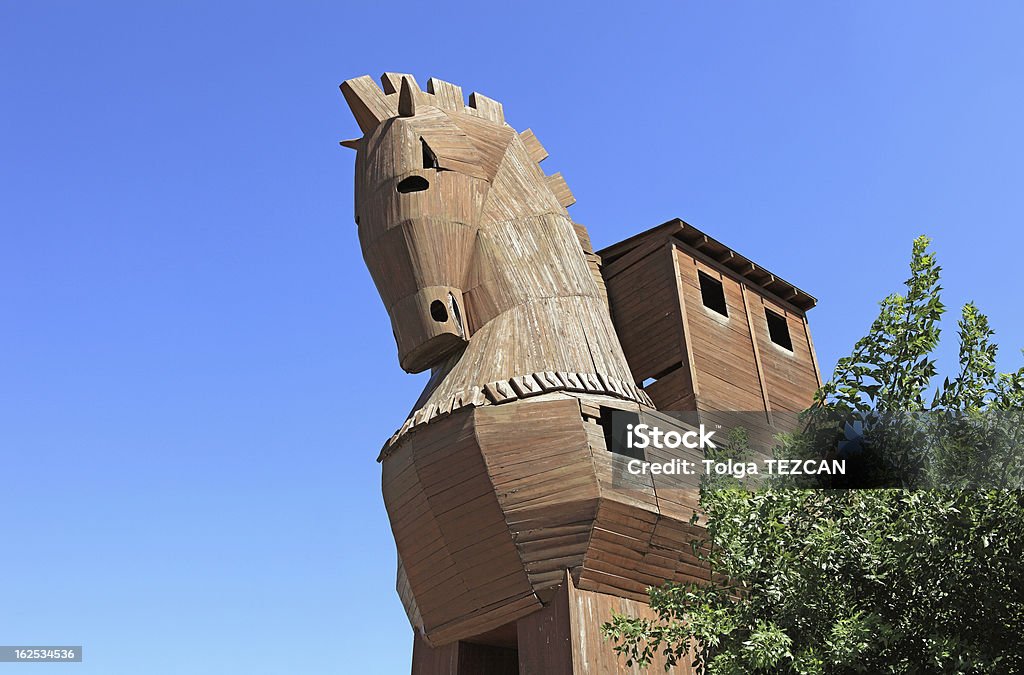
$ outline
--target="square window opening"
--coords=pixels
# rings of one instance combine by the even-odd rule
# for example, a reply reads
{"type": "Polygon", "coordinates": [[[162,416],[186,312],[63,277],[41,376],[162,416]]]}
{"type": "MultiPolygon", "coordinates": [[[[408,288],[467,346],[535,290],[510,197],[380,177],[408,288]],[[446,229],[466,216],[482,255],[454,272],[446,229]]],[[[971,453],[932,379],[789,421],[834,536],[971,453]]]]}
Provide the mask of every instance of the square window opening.
{"type": "Polygon", "coordinates": [[[698,272],[702,301],[704,306],[720,314],[725,317],[728,317],[728,313],[723,284],[720,280],[715,279],[701,271],[698,272]]]}
{"type": "Polygon", "coordinates": [[[793,351],[793,347],[788,325],[786,318],[766,308],[765,313],[770,338],[772,342],[789,351],[793,351]]]}

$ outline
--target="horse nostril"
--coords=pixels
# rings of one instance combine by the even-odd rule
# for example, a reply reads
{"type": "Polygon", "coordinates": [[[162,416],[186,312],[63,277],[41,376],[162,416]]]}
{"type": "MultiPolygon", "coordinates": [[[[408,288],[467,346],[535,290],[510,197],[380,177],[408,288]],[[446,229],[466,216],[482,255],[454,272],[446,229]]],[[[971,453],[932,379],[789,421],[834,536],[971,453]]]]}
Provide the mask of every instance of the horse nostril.
{"type": "Polygon", "coordinates": [[[443,323],[448,321],[448,312],[444,305],[444,303],[439,300],[434,300],[430,306],[430,314],[435,321],[443,323]]]}
{"type": "Polygon", "coordinates": [[[397,191],[402,194],[427,190],[429,187],[429,182],[423,177],[414,175],[406,178],[399,182],[397,186],[397,191]]]}

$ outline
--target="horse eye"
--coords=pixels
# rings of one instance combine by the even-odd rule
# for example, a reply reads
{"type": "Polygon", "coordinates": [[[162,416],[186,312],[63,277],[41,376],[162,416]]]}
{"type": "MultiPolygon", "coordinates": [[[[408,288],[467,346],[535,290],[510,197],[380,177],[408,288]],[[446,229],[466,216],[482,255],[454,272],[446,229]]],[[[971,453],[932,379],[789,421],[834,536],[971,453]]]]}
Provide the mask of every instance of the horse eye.
{"type": "Polygon", "coordinates": [[[428,145],[425,140],[421,138],[422,149],[423,167],[425,169],[438,169],[439,167],[436,155],[435,154],[428,145]]]}
{"type": "Polygon", "coordinates": [[[429,187],[429,182],[423,177],[414,175],[406,178],[399,182],[397,186],[397,191],[403,194],[427,190],[429,187]]]}

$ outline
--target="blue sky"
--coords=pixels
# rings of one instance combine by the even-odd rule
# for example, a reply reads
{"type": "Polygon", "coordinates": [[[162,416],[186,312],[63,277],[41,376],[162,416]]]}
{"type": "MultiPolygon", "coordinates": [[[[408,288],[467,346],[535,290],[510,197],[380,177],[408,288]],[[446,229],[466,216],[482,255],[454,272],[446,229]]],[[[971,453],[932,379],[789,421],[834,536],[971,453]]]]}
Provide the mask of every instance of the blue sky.
{"type": "MultiPolygon", "coordinates": [[[[1023,249],[1022,7],[1013,3],[490,3],[374,3],[20,2],[0,1],[0,312],[0,448],[4,484],[0,494],[0,644],[83,644],[86,662],[45,668],[82,675],[408,673],[412,634],[393,590],[395,557],[380,491],[377,453],[425,382],[399,370],[389,323],[360,257],[352,215],[353,154],[336,143],[358,134],[336,85],[346,78],[392,70],[445,79],[500,100],[513,127],[533,128],[579,200],[570,212],[602,247],[678,215],[819,298],[809,320],[825,372],[871,324],[877,301],[903,281],[913,236],[933,236],[951,309],[972,298],[992,317],[1005,370],[1020,366],[1024,337],[1016,254],[1023,249]]],[[[952,366],[956,343],[947,339],[941,363],[952,366]]]]}

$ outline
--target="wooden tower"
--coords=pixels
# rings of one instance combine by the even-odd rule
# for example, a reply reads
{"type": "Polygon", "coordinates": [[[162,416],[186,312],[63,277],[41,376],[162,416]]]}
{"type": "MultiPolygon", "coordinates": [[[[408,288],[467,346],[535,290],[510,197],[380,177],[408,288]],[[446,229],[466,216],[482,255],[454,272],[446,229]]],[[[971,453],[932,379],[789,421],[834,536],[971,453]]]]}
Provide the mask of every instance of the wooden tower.
{"type": "MultiPolygon", "coordinates": [[[[748,429],[752,435],[767,438],[792,425],[794,414],[806,408],[820,384],[820,374],[805,312],[816,304],[816,299],[685,222],[675,219],[600,251],[602,271],[617,332],[633,376],[661,411],[698,411],[702,421],[713,422],[724,412],[764,412],[761,427],[748,429]]],[[[757,417],[744,415],[745,426],[752,427],[757,417]]]]}
{"type": "MultiPolygon", "coordinates": [[[[600,636],[599,627],[615,611],[646,615],[647,586],[707,578],[688,544],[702,532],[690,523],[697,492],[650,477],[626,488],[612,480],[612,466],[623,459],[609,451],[605,431],[611,411],[652,412],[656,401],[708,410],[727,401],[732,390],[712,384],[711,371],[727,385],[730,376],[705,359],[706,328],[685,307],[694,302],[687,275],[703,264],[723,285],[733,327],[755,313],[735,308],[772,305],[792,324],[791,340],[803,339],[794,331],[813,299],[772,283],[760,267],[750,275],[696,249],[685,274],[676,271],[694,242],[664,226],[609,249],[604,271],[584,228],[571,220],[566,209],[574,200],[561,175],[546,176],[539,166],[547,153],[530,130],[518,133],[505,123],[501,104],[474,92],[466,105],[460,87],[432,78],[422,90],[410,75],[385,73],[379,87],[367,76],[347,81],[340,87],[364,135],[342,144],[356,150],[355,216],[362,253],[391,319],[401,367],[410,372],[432,371],[430,380],[405,421],[380,451],[383,494],[398,552],[397,588],[414,631],[413,675],[630,673],[600,636]],[[660,314],[661,337],[631,333],[629,307],[644,301],[660,314]],[[645,269],[661,295],[648,295],[645,269]],[[620,327],[613,325],[609,299],[620,327]]],[[[804,384],[784,385],[792,373],[772,370],[763,352],[734,369],[751,368],[767,409],[789,393],[794,407],[804,384]]],[[[702,246],[720,257],[722,246],[709,239],[702,246]]],[[[749,371],[735,391],[749,391],[749,371]]]]}

